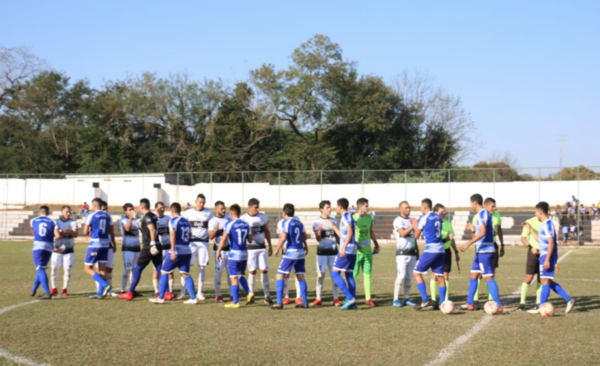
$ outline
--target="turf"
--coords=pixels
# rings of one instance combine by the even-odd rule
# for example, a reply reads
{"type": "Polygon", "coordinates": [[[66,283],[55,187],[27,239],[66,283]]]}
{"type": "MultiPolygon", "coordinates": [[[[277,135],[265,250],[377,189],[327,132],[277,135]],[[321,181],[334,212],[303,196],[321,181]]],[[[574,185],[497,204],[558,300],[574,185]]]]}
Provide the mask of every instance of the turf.
{"type": "MultiPolygon", "coordinates": [[[[129,302],[115,298],[93,301],[86,298],[94,288],[93,282],[83,271],[84,244],[76,244],[76,263],[70,288],[71,293],[86,293],[20,307],[0,315],[0,348],[19,356],[54,365],[147,365],[170,364],[174,365],[207,364],[219,365],[312,364],[390,364],[405,365],[426,364],[455,339],[465,333],[485,316],[482,312],[459,312],[449,316],[433,311],[418,312],[406,307],[398,309],[391,306],[395,269],[394,248],[386,247],[374,258],[373,291],[380,306],[374,309],[362,305],[362,274],[357,280],[360,303],[358,311],[343,312],[331,305],[331,280],[327,279],[324,291],[325,307],[299,310],[290,305],[282,311],[273,311],[261,303],[261,284],[257,280],[257,303],[231,311],[211,300],[196,306],[189,306],[173,301],[161,306],[149,303],[147,299],[152,295],[150,273],[147,269],[140,284],[145,297],[129,302]]],[[[600,250],[576,249],[561,264],[556,280],[579,301],[573,313],[564,315],[564,301],[553,294],[551,301],[556,305],[556,315],[550,319],[521,312],[513,312],[495,317],[486,328],[457,350],[445,363],[451,365],[492,364],[499,365],[597,364],[600,354],[600,316],[599,279],[595,277],[600,259],[600,250]]],[[[0,308],[29,301],[28,293],[34,277],[29,242],[0,243],[0,308]]],[[[519,287],[524,273],[526,251],[521,248],[509,248],[498,270],[498,281],[503,301],[519,287]]],[[[452,272],[451,298],[459,305],[465,300],[468,283],[467,272],[474,253],[462,254],[462,273],[452,272]]],[[[313,247],[306,264],[310,299],[314,298],[316,260],[313,247]]],[[[213,295],[212,281],[214,267],[210,264],[205,295],[210,299],[213,295]]],[[[113,283],[120,285],[122,262],[118,252],[113,283]]],[[[274,273],[280,258],[271,257],[271,289],[274,294],[274,273]]],[[[533,285],[528,300],[532,305],[535,294],[533,285]]],[[[0,365],[14,365],[4,358],[0,358],[0,365]]],[[[419,300],[414,285],[412,300],[419,300]]],[[[487,291],[484,285],[480,295],[485,298],[487,291]]]]}

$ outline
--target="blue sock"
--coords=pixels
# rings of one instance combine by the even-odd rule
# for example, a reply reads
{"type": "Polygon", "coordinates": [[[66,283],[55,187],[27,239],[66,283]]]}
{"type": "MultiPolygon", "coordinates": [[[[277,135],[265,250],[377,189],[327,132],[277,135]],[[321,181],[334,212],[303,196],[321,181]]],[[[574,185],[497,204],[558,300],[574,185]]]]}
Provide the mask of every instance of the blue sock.
{"type": "Polygon", "coordinates": [[[129,291],[133,293],[135,290],[140,280],[143,269],[141,266],[137,266],[136,264],[132,277],[129,291]]]}
{"type": "Polygon", "coordinates": [[[346,279],[348,283],[348,288],[351,293],[353,298],[356,298],[356,285],[353,273],[349,272],[346,272],[346,279]]]}
{"type": "Polygon", "coordinates": [[[303,305],[307,305],[308,302],[307,297],[307,285],[305,280],[301,281],[299,281],[300,289],[301,290],[302,302],[303,305]]]}
{"type": "Polygon", "coordinates": [[[492,279],[488,281],[487,282],[488,290],[492,297],[493,301],[497,303],[499,305],[497,306],[502,306],[499,295],[499,289],[495,280],[496,279],[492,279]]]}
{"type": "Polygon", "coordinates": [[[48,278],[45,269],[41,268],[37,268],[37,274],[38,280],[42,287],[43,287],[44,291],[46,294],[50,294],[50,290],[48,282],[48,278]]]}
{"type": "Polygon", "coordinates": [[[186,288],[192,300],[196,299],[196,295],[194,282],[192,278],[189,275],[185,280],[186,288]]]}
{"type": "Polygon", "coordinates": [[[332,278],[338,287],[342,292],[345,296],[347,300],[353,298],[353,296],[349,289],[344,280],[341,276],[339,272],[333,271],[331,274],[332,278]]]}
{"type": "Polygon", "coordinates": [[[234,304],[238,304],[239,302],[239,285],[232,285],[231,288],[231,292],[234,304]]]}
{"type": "Polygon", "coordinates": [[[428,296],[426,290],[426,286],[424,282],[417,284],[417,289],[418,289],[420,293],[422,298],[422,302],[427,302],[428,300],[428,296]]]}
{"type": "Polygon", "coordinates": [[[104,289],[108,284],[104,279],[99,273],[95,273],[93,277],[94,281],[98,282],[99,285],[97,295],[102,296],[104,289]]]}
{"type": "Polygon", "coordinates": [[[540,298],[540,305],[545,303],[549,300],[548,299],[550,292],[550,285],[542,285],[541,293],[540,298]]]}
{"type": "Polygon", "coordinates": [[[440,304],[444,302],[446,298],[446,286],[439,286],[440,304]]]}
{"type": "Polygon", "coordinates": [[[553,281],[550,285],[550,289],[556,293],[560,296],[567,302],[571,301],[571,297],[570,296],[558,283],[554,282],[553,281]]]}
{"type": "Polygon", "coordinates": [[[247,296],[249,293],[249,287],[247,281],[244,276],[240,276],[238,282],[239,280],[239,285],[242,286],[242,287],[246,294],[247,296]]]}
{"type": "Polygon", "coordinates": [[[164,300],[165,294],[168,290],[168,285],[169,287],[168,280],[168,274],[161,274],[159,288],[159,298],[164,300]]]}
{"type": "Polygon", "coordinates": [[[276,288],[277,300],[277,304],[282,304],[283,293],[285,280],[283,279],[277,279],[276,282],[276,288]]]}
{"type": "Polygon", "coordinates": [[[476,279],[470,278],[470,281],[468,291],[468,295],[467,304],[469,305],[473,305],[474,297],[477,290],[478,284],[478,280],[476,279]]]}
{"type": "Polygon", "coordinates": [[[39,277],[39,276],[36,269],[36,275],[34,279],[34,284],[32,289],[32,293],[36,292],[40,284],[39,277]]]}

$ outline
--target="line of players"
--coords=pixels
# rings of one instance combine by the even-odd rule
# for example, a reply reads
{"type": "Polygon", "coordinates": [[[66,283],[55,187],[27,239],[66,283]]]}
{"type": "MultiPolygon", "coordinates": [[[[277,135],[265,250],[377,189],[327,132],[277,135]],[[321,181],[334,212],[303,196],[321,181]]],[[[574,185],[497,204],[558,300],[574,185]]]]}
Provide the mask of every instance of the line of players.
{"type": "MultiPolygon", "coordinates": [[[[152,261],[154,268],[153,282],[156,296],[149,301],[160,303],[173,298],[173,270],[179,268],[181,275],[181,292],[177,299],[184,300],[186,288],[191,297],[185,304],[195,304],[204,298],[205,267],[209,264],[209,241],[214,240],[213,254],[216,268],[214,282],[217,302],[223,301],[220,291],[222,272],[227,269],[231,301],[226,308],[239,308],[239,286],[246,292],[246,304],[254,303],[255,274],[260,270],[266,302],[274,309],[280,309],[289,302],[288,281],[292,268],[296,274],[297,307],[309,307],[304,265],[308,249],[304,225],[295,215],[294,205],[286,204],[283,208],[283,219],[278,223],[279,243],[275,251],[276,257],[282,249],[283,257],[276,276],[277,303],[270,299],[267,257],[273,254],[267,216],[259,212],[259,200],[251,199],[248,203],[248,213],[242,215],[239,205],[232,205],[227,216],[224,202],[217,201],[214,213],[205,208],[205,197],[201,194],[196,198],[195,207],[182,212],[179,203],[170,206],[172,217],[166,216],[163,203],[155,204],[156,215],[150,211],[150,202],[146,199],[140,200],[141,221],[136,220],[133,205],[127,204],[123,207],[125,215],[119,222],[124,239],[122,248],[124,267],[121,298],[132,301],[143,270],[152,261]],[[199,268],[198,293],[188,272],[197,260],[199,268]],[[248,282],[244,276],[246,266],[249,271],[248,282]],[[142,249],[139,240],[139,231],[142,231],[142,249]],[[124,290],[129,279],[129,291],[124,290]]],[[[406,201],[400,202],[400,214],[393,223],[397,244],[396,252],[397,276],[394,288],[394,307],[412,306],[416,309],[439,308],[436,299],[439,290],[440,302],[447,301],[453,249],[458,263],[459,259],[451,223],[445,219],[446,211],[442,204],[433,205],[430,199],[421,202],[421,216],[418,220],[410,218],[410,206],[406,201]],[[412,303],[409,297],[413,277],[422,298],[420,305],[412,303]],[[430,285],[432,300],[428,297],[423,277],[430,269],[433,273],[430,285]],[[415,239],[422,236],[426,239],[424,252],[420,255],[415,239]],[[403,302],[398,299],[402,289],[404,293],[403,302]]],[[[339,306],[338,287],[347,298],[341,309],[356,309],[356,278],[362,268],[365,285],[365,305],[378,306],[371,298],[371,274],[374,254],[380,252],[373,228],[373,218],[369,213],[368,200],[362,198],[357,201],[357,214],[348,213],[349,202],[345,199],[338,200],[336,211],[341,217],[340,226],[330,214],[332,209],[330,201],[322,201],[319,206],[322,216],[312,224],[317,240],[317,298],[310,306],[322,305],[321,297],[325,273],[328,268],[333,280],[334,305],[339,306]]],[[[63,207],[61,219],[54,221],[48,218],[48,207],[42,206],[39,217],[31,221],[34,236],[34,262],[37,270],[32,297],[41,283],[46,294],[40,299],[50,299],[56,292],[57,269],[62,263],[65,267],[63,295],[67,295],[67,288],[73,263],[73,240],[77,235],[77,223],[70,218],[70,207],[63,207]],[[45,267],[52,257],[52,290],[48,289],[45,267]]],[[[461,307],[466,310],[477,310],[480,279],[486,279],[490,297],[502,309],[495,275],[498,259],[504,252],[499,216],[492,197],[485,200],[477,194],[471,197],[471,206],[477,212],[470,226],[474,233],[472,239],[460,247],[463,252],[475,243],[476,253],[471,271],[467,303],[461,307]],[[502,247],[498,249],[496,233],[499,237],[502,247]]],[[[569,313],[576,302],[553,280],[557,258],[556,233],[548,215],[548,205],[541,201],[536,207],[536,217],[524,222],[523,243],[529,246],[526,277],[522,289],[520,310],[524,310],[524,302],[532,279],[537,273],[540,283],[536,307],[529,312],[537,312],[537,305],[547,302],[550,288],[564,298],[569,313]]],[[[91,236],[85,263],[86,271],[97,284],[97,293],[89,298],[100,299],[112,293],[112,270],[116,249],[112,219],[106,212],[106,203],[96,198],[92,203],[93,212],[86,217],[84,234],[91,236]]]]}

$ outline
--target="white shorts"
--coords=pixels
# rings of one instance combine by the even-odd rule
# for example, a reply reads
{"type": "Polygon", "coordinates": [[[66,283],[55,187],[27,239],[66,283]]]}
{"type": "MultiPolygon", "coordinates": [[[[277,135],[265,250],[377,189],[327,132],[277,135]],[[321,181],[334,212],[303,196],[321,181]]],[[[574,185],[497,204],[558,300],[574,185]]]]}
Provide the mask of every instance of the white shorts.
{"type": "Polygon", "coordinates": [[[213,251],[214,255],[215,265],[215,272],[220,273],[224,271],[224,270],[227,271],[227,267],[228,261],[229,251],[221,251],[221,259],[219,262],[217,259],[217,251],[213,251]]]}
{"type": "MultiPolygon", "coordinates": [[[[115,253],[113,249],[109,247],[108,250],[107,255],[106,268],[114,268],[115,253]]],[[[96,262],[94,265],[94,266],[97,270],[98,267],[98,263],[100,262],[96,262]]]]}
{"type": "Polygon", "coordinates": [[[191,267],[195,264],[197,259],[199,266],[205,266],[209,265],[209,242],[190,242],[191,253],[191,257],[190,266],[191,267]]]}
{"type": "Polygon", "coordinates": [[[268,270],[268,258],[267,249],[265,248],[263,249],[256,249],[248,250],[248,262],[247,260],[248,271],[251,272],[257,270],[257,269],[265,271],[268,270]]]}
{"type": "Polygon", "coordinates": [[[122,253],[124,269],[126,271],[132,270],[137,264],[139,256],[140,256],[140,252],[124,251],[122,251],[122,253]]]}
{"type": "Polygon", "coordinates": [[[413,279],[413,273],[416,263],[416,256],[404,255],[396,256],[397,272],[397,277],[405,279],[413,279]]]}
{"type": "Polygon", "coordinates": [[[65,269],[70,269],[74,267],[74,253],[61,254],[59,253],[53,252],[51,258],[51,267],[54,268],[62,267],[65,269]]]}
{"type": "Polygon", "coordinates": [[[330,273],[331,273],[336,256],[337,255],[318,255],[316,256],[317,260],[317,273],[325,273],[329,268],[330,273]]]}

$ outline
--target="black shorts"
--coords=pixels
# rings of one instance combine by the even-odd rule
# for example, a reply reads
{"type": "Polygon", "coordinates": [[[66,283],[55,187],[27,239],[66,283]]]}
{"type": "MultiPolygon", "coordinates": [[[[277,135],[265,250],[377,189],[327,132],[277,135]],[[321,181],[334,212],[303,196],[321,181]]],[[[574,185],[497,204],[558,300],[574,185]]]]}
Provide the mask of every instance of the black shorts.
{"type": "Polygon", "coordinates": [[[531,248],[532,247],[529,247],[527,256],[526,267],[526,275],[534,275],[538,274],[539,276],[539,251],[538,254],[533,254],[531,248]]]}
{"type": "Polygon", "coordinates": [[[493,257],[494,267],[494,268],[498,268],[499,266],[499,258],[500,254],[499,251],[499,247],[494,241],[494,246],[496,251],[495,252],[493,257]]]}
{"type": "Polygon", "coordinates": [[[449,249],[445,249],[445,258],[444,269],[444,273],[449,273],[451,272],[452,264],[452,252],[451,248],[447,248],[449,249]]]}
{"type": "Polygon", "coordinates": [[[140,253],[137,264],[139,266],[143,269],[152,261],[154,268],[161,266],[163,261],[162,254],[162,247],[159,245],[157,245],[157,249],[160,250],[158,254],[153,256],[150,251],[150,246],[143,247],[140,253]]]}

